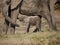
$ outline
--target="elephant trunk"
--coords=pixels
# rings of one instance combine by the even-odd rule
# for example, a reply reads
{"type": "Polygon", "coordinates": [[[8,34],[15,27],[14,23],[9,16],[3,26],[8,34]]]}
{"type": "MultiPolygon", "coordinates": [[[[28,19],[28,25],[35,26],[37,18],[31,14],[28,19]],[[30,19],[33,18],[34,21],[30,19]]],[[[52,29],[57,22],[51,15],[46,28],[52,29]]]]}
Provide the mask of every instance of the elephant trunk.
{"type": "Polygon", "coordinates": [[[10,23],[14,25],[19,27],[19,26],[16,22],[12,21],[13,20],[6,15],[4,15],[5,19],[10,23]]]}

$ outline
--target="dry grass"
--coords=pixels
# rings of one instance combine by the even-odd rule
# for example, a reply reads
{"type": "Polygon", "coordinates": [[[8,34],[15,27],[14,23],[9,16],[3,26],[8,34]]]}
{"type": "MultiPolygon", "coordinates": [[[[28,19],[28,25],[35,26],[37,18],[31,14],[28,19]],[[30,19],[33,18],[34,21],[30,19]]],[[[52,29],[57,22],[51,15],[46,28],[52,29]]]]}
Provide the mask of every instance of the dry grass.
{"type": "Polygon", "coordinates": [[[33,33],[21,34],[9,35],[3,35],[5,34],[0,35],[0,45],[60,45],[60,31],[56,32],[51,32],[47,31],[45,32],[41,32],[33,33]]]}

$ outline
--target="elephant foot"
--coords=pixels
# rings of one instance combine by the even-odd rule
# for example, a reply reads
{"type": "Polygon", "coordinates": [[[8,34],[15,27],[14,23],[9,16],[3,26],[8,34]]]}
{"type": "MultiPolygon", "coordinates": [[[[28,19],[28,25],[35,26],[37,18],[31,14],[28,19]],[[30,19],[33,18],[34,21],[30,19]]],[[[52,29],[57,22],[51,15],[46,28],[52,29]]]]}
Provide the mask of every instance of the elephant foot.
{"type": "Polygon", "coordinates": [[[30,33],[28,32],[24,32],[24,34],[30,33]]]}
{"type": "Polygon", "coordinates": [[[37,28],[32,32],[39,32],[38,28],[37,28]]]}
{"type": "Polygon", "coordinates": [[[45,31],[39,30],[35,30],[32,32],[43,32],[45,31]]]}
{"type": "Polygon", "coordinates": [[[55,28],[54,31],[57,31],[57,28],[55,28]]]}

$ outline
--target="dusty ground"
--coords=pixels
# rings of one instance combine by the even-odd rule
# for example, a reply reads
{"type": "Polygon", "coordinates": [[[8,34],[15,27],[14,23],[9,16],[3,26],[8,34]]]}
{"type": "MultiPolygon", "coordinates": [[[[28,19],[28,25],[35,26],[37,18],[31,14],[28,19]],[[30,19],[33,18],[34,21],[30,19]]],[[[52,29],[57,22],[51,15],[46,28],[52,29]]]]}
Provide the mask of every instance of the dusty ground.
{"type": "MultiPolygon", "coordinates": [[[[0,45],[60,45],[60,31],[54,32],[50,32],[45,30],[49,30],[48,27],[47,23],[45,22],[47,21],[43,21],[42,24],[42,30],[45,32],[41,32],[33,33],[31,32],[35,29],[34,25],[32,29],[32,26],[30,29],[30,33],[26,34],[23,34],[23,33],[25,30],[25,23],[24,23],[17,21],[17,22],[20,26],[21,27],[16,27],[16,32],[15,33],[17,34],[13,35],[9,34],[5,35],[6,34],[0,34],[0,45]],[[44,22],[46,23],[43,23],[44,22]]],[[[57,12],[55,16],[56,16],[56,21],[58,21],[57,23],[57,27],[59,31],[60,29],[60,22],[59,24],[60,20],[60,11],[58,9],[57,12]]],[[[1,33],[3,26],[2,27],[4,20],[4,19],[2,15],[0,13],[0,33],[1,33]]],[[[43,18],[42,20],[44,20],[43,18]]]]}
{"type": "Polygon", "coordinates": [[[40,32],[34,33],[22,34],[9,35],[0,35],[0,45],[60,45],[60,32],[50,32],[46,31],[44,32],[40,32]]]}

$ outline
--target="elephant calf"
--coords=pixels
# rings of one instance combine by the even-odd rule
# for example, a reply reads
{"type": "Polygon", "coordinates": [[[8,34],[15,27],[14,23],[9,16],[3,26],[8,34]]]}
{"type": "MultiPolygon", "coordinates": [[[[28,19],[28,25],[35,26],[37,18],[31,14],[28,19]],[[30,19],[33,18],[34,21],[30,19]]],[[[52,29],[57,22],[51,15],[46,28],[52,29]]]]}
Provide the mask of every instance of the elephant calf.
{"type": "Polygon", "coordinates": [[[27,16],[23,15],[19,17],[19,20],[25,23],[26,23],[26,32],[24,33],[28,33],[31,25],[36,26],[36,29],[32,32],[40,31],[41,29],[41,20],[39,16],[27,16]]]}

